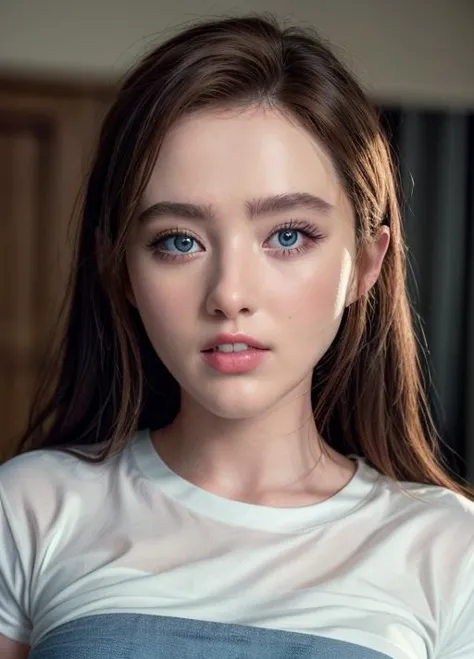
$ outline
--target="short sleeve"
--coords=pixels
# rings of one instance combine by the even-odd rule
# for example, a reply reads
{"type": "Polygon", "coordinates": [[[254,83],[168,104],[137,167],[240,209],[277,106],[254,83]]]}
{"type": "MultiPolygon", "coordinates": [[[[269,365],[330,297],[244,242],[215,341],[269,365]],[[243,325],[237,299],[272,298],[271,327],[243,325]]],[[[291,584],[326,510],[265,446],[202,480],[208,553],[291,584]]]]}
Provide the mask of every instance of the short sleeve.
{"type": "Polygon", "coordinates": [[[439,648],[435,655],[435,659],[474,659],[474,547],[472,547],[464,566],[460,572],[456,597],[451,607],[450,622],[444,634],[439,648]]]}
{"type": "Polygon", "coordinates": [[[21,554],[19,539],[15,537],[15,533],[12,524],[12,512],[9,508],[0,488],[0,634],[19,642],[28,643],[31,631],[31,626],[25,611],[29,587],[28,581],[21,554]]]}

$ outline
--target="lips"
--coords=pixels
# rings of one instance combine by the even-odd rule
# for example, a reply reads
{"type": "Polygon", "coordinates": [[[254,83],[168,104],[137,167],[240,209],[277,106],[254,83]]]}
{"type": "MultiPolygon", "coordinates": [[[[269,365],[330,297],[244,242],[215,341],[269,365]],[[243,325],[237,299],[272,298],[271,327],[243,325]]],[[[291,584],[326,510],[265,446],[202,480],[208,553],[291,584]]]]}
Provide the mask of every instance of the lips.
{"type": "Polygon", "coordinates": [[[219,334],[203,346],[202,352],[218,351],[221,352],[238,352],[249,349],[268,350],[269,348],[257,339],[243,334],[219,334]]]}
{"type": "Polygon", "coordinates": [[[245,343],[240,336],[237,342],[235,335],[230,338],[217,338],[208,344],[206,348],[201,351],[202,358],[206,364],[214,370],[224,375],[240,375],[247,374],[254,371],[266,362],[271,352],[270,348],[262,347],[261,343],[249,337],[245,337],[245,343]]]}
{"type": "Polygon", "coordinates": [[[215,351],[228,354],[231,353],[243,352],[243,351],[251,349],[259,349],[244,343],[232,343],[228,344],[224,344],[218,345],[211,349],[204,352],[210,352],[215,351]]]}

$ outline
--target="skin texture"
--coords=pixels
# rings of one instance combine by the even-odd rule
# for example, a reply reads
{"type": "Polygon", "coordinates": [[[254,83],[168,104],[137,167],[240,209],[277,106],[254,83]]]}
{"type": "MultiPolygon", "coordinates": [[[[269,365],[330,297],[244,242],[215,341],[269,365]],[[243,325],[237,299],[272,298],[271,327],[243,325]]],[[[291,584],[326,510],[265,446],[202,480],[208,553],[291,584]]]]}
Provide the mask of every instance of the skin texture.
{"type": "Polygon", "coordinates": [[[11,640],[0,634],[0,656],[3,659],[27,659],[30,649],[28,645],[11,640]]]}
{"type": "Polygon", "coordinates": [[[310,389],[312,370],[328,349],[338,330],[345,307],[370,288],[377,279],[389,239],[387,227],[356,263],[354,214],[330,158],[309,133],[277,111],[259,107],[239,111],[204,112],[184,118],[167,134],[141,203],[140,212],[126,250],[131,302],[137,307],[156,352],[183,389],[181,411],[172,426],[153,435],[157,451],[173,470],[200,486],[221,495],[258,504],[287,506],[306,505],[328,497],[345,485],[355,472],[353,462],[329,449],[327,457],[320,451],[325,441],[318,435],[311,412],[310,389]],[[220,332],[243,332],[272,349],[262,364],[250,373],[226,376],[210,368],[202,358],[202,347],[220,332]],[[250,214],[248,204],[264,197],[306,192],[322,199],[329,208],[311,208],[301,204],[282,210],[250,214]],[[162,201],[204,205],[210,212],[203,218],[176,216],[169,212],[156,217],[147,209],[162,201]],[[184,231],[190,238],[162,237],[171,230],[184,231]],[[300,230],[312,232],[307,238],[300,230]]]}

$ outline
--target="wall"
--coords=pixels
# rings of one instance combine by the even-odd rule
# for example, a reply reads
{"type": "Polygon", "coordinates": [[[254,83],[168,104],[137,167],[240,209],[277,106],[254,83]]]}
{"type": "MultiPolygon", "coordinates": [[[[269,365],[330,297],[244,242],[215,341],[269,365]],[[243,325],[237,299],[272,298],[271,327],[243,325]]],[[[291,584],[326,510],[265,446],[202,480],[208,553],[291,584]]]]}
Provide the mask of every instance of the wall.
{"type": "Polygon", "coordinates": [[[169,34],[174,27],[204,15],[236,14],[251,11],[273,11],[283,18],[313,24],[336,45],[338,50],[374,95],[382,100],[441,105],[474,105],[474,0],[241,0],[237,3],[227,0],[212,2],[208,0],[85,0],[74,2],[59,0],[0,0],[0,69],[34,71],[67,75],[71,73],[108,79],[120,75],[140,52],[169,34]]]}

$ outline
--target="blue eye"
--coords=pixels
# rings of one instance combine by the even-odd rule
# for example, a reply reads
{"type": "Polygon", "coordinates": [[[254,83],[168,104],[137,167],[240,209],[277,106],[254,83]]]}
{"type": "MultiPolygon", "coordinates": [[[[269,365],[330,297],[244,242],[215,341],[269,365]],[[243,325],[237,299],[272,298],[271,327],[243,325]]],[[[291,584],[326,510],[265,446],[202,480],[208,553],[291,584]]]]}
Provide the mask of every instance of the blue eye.
{"type": "Polygon", "coordinates": [[[184,234],[175,234],[164,238],[159,241],[159,245],[160,251],[166,251],[164,252],[187,254],[192,253],[197,250],[192,248],[197,248],[197,241],[191,236],[184,234]]]}
{"type": "Polygon", "coordinates": [[[288,249],[294,247],[298,242],[298,238],[301,236],[302,232],[298,230],[294,229],[284,229],[279,231],[275,232],[272,237],[270,243],[276,239],[276,243],[269,245],[273,248],[281,248],[288,249]]]}
{"type": "Polygon", "coordinates": [[[294,230],[286,230],[278,232],[278,238],[281,243],[283,247],[291,247],[297,242],[298,238],[298,231],[294,230]]]}

